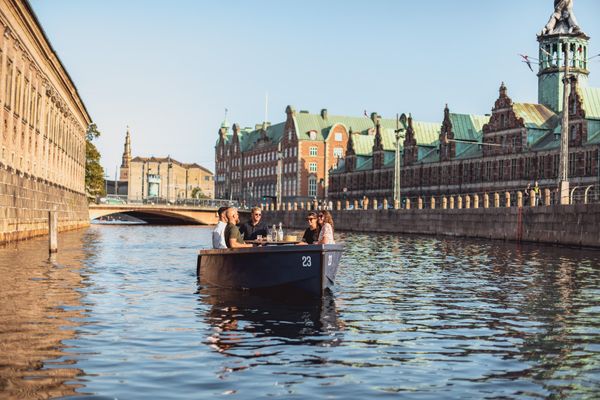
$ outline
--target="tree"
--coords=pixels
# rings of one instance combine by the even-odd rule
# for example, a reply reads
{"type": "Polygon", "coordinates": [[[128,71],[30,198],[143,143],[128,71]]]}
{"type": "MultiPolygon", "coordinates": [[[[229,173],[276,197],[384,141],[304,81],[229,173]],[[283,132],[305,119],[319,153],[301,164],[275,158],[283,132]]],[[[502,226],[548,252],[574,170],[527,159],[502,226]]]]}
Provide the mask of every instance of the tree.
{"type": "Polygon", "coordinates": [[[192,189],[191,196],[193,198],[201,199],[205,198],[209,198],[201,191],[203,190],[199,187],[196,187],[192,189]]]}
{"type": "Polygon", "coordinates": [[[100,133],[97,129],[96,124],[91,124],[86,133],[86,160],[85,183],[86,192],[89,198],[94,198],[105,195],[105,187],[104,172],[103,168],[100,164],[101,155],[92,141],[100,136],[100,133]]]}

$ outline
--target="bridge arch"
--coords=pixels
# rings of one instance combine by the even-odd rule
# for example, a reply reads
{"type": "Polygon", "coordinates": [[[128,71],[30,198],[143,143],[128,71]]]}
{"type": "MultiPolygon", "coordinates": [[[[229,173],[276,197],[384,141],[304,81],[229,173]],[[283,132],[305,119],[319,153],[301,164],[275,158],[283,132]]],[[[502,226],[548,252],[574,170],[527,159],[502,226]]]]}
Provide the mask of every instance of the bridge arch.
{"type": "Polygon", "coordinates": [[[116,214],[125,214],[136,218],[151,224],[168,225],[213,225],[217,223],[216,211],[210,210],[179,210],[157,209],[137,207],[121,207],[117,208],[113,207],[90,207],[89,213],[91,221],[99,218],[116,214]]]}

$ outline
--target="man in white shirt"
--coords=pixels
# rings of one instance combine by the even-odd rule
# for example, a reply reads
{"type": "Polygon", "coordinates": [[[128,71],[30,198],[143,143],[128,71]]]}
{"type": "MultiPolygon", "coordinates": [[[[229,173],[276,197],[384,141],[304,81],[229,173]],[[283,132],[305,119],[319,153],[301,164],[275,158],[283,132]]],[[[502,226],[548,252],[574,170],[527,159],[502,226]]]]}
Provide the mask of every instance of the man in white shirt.
{"type": "Polygon", "coordinates": [[[218,218],[219,220],[215,228],[212,233],[212,240],[214,249],[226,249],[227,247],[225,240],[224,232],[227,225],[226,211],[230,208],[228,207],[221,207],[218,211],[218,218]]]}

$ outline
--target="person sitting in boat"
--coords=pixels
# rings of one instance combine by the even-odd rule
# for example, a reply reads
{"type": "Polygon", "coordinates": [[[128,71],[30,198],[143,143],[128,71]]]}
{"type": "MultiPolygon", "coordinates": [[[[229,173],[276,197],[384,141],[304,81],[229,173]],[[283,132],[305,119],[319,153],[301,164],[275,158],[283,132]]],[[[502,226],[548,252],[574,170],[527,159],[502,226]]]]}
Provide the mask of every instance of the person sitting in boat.
{"type": "Polygon", "coordinates": [[[225,241],[228,248],[241,248],[252,247],[252,244],[246,244],[243,239],[239,229],[237,225],[239,222],[239,217],[237,208],[233,207],[226,210],[226,215],[228,223],[224,231],[225,241]]]}
{"type": "Polygon", "coordinates": [[[268,228],[266,224],[262,219],[262,213],[260,207],[253,207],[251,210],[251,216],[249,221],[245,223],[240,226],[240,232],[243,236],[244,240],[256,240],[259,235],[266,238],[268,233],[268,228]]]}
{"type": "Polygon", "coordinates": [[[306,219],[309,225],[305,231],[300,244],[313,244],[319,241],[320,227],[317,221],[317,213],[313,212],[310,212],[306,219]]]}
{"type": "Polygon", "coordinates": [[[212,243],[214,249],[223,249],[227,248],[225,240],[224,232],[227,224],[226,212],[230,207],[220,207],[218,210],[218,222],[215,228],[212,233],[212,243]]]}
{"type": "Polygon", "coordinates": [[[332,217],[330,212],[326,210],[321,210],[318,215],[318,222],[320,226],[320,231],[317,244],[335,244],[333,233],[333,226],[334,226],[332,217]]]}

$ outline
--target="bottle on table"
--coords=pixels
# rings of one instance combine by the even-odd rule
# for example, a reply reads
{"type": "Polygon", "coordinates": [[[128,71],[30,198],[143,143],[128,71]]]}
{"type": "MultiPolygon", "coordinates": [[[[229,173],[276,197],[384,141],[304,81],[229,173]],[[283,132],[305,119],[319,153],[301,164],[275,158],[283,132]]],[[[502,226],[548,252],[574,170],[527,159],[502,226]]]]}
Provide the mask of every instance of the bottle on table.
{"type": "Polygon", "coordinates": [[[277,225],[273,224],[271,232],[271,240],[274,242],[278,241],[277,240],[278,235],[277,231],[276,226],[277,225]]]}
{"type": "Polygon", "coordinates": [[[280,221],[279,226],[279,228],[277,234],[278,241],[283,241],[284,236],[282,227],[282,223],[280,221]]]}

